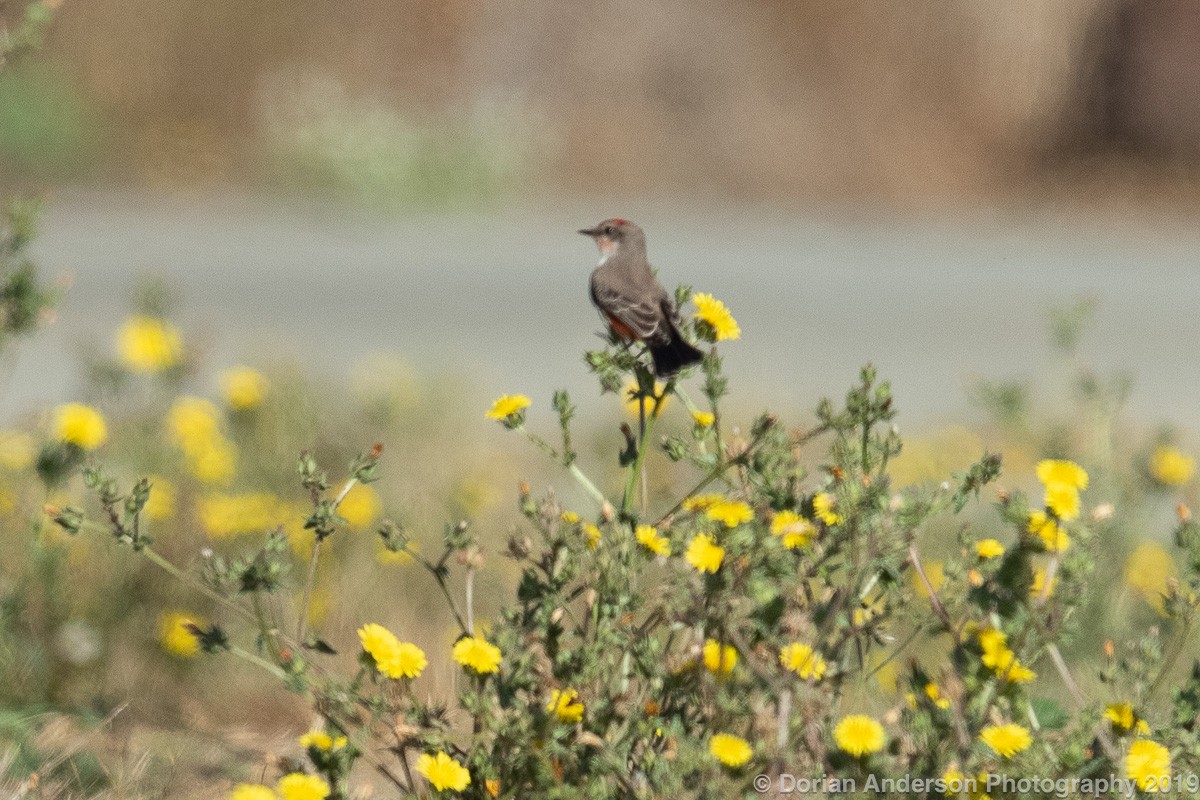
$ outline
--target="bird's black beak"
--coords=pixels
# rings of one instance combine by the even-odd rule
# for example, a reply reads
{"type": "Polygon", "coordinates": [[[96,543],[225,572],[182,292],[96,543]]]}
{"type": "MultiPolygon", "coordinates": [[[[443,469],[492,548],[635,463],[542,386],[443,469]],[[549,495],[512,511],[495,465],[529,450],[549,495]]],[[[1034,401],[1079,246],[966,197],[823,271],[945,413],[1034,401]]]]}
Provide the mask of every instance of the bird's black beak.
{"type": "Polygon", "coordinates": [[[600,233],[599,229],[595,228],[591,229],[581,229],[578,231],[580,234],[594,238],[597,237],[600,233]]]}

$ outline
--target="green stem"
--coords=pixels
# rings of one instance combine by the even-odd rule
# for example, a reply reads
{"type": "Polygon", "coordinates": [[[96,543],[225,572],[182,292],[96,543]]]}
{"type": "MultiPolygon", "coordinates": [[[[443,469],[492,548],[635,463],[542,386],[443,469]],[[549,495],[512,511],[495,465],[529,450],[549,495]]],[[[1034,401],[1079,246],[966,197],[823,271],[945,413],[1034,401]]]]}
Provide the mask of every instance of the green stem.
{"type": "Polygon", "coordinates": [[[622,503],[622,515],[627,517],[631,509],[634,494],[642,469],[647,449],[647,443],[658,416],[658,403],[646,422],[642,432],[637,455],[626,480],[625,492],[622,503]]]}
{"type": "Polygon", "coordinates": [[[274,664],[267,661],[259,656],[244,650],[236,646],[231,646],[229,652],[233,655],[259,667],[267,671],[276,677],[281,680],[286,680],[287,675],[281,668],[274,664]]]}

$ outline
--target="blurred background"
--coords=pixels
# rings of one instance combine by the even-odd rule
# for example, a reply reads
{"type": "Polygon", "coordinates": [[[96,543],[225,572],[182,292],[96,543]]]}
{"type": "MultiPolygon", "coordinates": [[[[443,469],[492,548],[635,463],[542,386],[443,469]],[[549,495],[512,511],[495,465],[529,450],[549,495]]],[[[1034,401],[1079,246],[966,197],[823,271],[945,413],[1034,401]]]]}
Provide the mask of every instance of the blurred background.
{"type": "MultiPolygon", "coordinates": [[[[71,766],[80,786],[115,786],[114,797],[184,796],[248,777],[249,764],[291,751],[309,720],[271,684],[185,652],[162,608],[200,620],[215,612],[112,546],[47,538],[46,550],[26,548],[44,502],[84,502],[78,481],[46,494],[29,469],[55,403],[79,399],[101,407],[112,430],[102,457],[125,479],[150,472],[170,500],[155,523],[164,553],[187,566],[203,547],[235,548],[270,526],[286,525],[302,565],[304,498],[295,485],[294,454],[312,446],[334,478],[357,450],[385,441],[384,480],[357,499],[352,529],[321,573],[312,617],[341,646],[370,615],[437,653],[453,638],[411,563],[382,554],[370,528],[384,512],[401,519],[425,547],[436,548],[445,520],[475,518],[494,555],[515,523],[514,478],[561,486],[566,505],[583,504],[564,478],[482,414],[499,393],[531,395],[530,427],[553,435],[550,390],[565,386],[581,407],[580,458],[605,489],[619,490],[615,424],[630,417],[599,389],[580,358],[601,328],[585,289],[596,252],[575,230],[617,214],[642,223],[662,282],[715,294],[739,320],[743,338],[720,344],[730,382],[730,420],[769,408],[802,425],[821,396],[840,397],[869,360],[892,382],[908,449],[895,465],[898,483],[944,478],[991,448],[1004,451],[1010,481],[1028,484],[1040,456],[1074,456],[1099,475],[1097,497],[1136,509],[1104,540],[1114,560],[1141,553],[1150,567],[1105,570],[1092,616],[1142,632],[1159,621],[1152,603],[1174,567],[1164,548],[1175,502],[1197,500],[1193,478],[1200,371],[1195,369],[1200,268],[1200,5],[1189,0],[741,1],[559,4],[544,0],[257,0],[64,0],[41,51],[0,71],[0,188],[46,199],[32,256],[64,292],[51,324],[0,359],[0,517],[6,519],[0,574],[1,737],[22,747],[0,753],[0,774],[71,766]],[[235,462],[225,482],[198,475],[163,433],[180,394],[212,398],[235,462]],[[118,331],[132,312],[170,320],[185,346],[141,374],[121,352],[118,331]],[[217,378],[238,363],[261,369],[269,392],[241,408],[217,378]],[[40,716],[67,707],[93,726],[126,703],[112,739],[88,740],[76,716],[40,716]]],[[[654,467],[653,498],[672,497],[695,481],[661,464],[654,467]]],[[[500,598],[512,577],[500,566],[483,579],[483,597],[500,598]]],[[[430,693],[451,691],[454,671],[431,667],[430,693]]],[[[0,0],[0,19],[12,24],[25,4],[0,0]]],[[[686,433],[691,420],[674,408],[668,422],[686,433]]]]}

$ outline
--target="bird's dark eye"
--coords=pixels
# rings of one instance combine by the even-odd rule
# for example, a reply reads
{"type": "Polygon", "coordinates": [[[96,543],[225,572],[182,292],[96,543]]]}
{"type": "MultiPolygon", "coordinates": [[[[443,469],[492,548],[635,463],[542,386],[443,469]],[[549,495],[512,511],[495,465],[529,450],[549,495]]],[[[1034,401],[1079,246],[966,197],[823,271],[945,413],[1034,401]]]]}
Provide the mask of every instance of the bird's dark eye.
{"type": "Polygon", "coordinates": [[[611,237],[615,235],[616,231],[615,227],[611,225],[607,225],[604,229],[605,235],[611,237]]]}

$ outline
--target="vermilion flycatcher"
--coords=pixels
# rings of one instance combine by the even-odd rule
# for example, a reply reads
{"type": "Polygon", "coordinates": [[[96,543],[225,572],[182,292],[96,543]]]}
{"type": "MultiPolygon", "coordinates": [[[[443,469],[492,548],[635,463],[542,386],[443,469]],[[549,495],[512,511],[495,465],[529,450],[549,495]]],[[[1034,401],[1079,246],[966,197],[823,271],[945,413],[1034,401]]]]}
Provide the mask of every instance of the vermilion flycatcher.
{"type": "Polygon", "coordinates": [[[672,299],[651,271],[646,255],[645,235],[639,226],[625,219],[611,218],[592,228],[579,231],[595,240],[601,254],[599,264],[591,274],[590,285],[591,298],[617,336],[627,341],[643,341],[650,350],[656,376],[666,377],[702,360],[704,354],[685,340],[679,330],[681,324],[672,299]]]}

